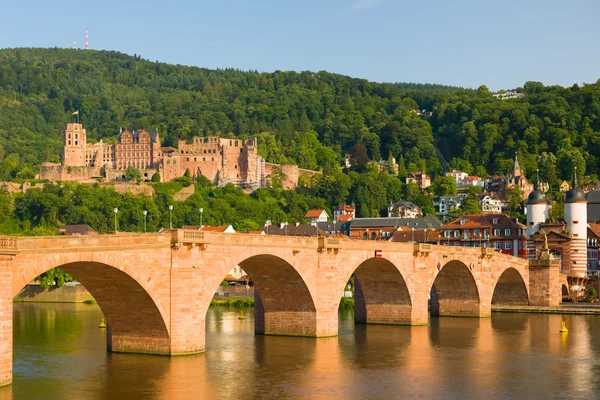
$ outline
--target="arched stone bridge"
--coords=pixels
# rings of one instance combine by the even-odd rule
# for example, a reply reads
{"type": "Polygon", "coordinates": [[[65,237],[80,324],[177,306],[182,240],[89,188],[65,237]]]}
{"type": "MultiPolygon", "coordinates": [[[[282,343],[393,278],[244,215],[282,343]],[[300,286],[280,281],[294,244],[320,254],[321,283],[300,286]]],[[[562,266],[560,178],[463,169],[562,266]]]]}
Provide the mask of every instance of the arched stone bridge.
{"type": "Polygon", "coordinates": [[[12,374],[12,299],[22,288],[40,274],[54,267],[59,267],[73,276],[87,288],[97,301],[105,316],[109,327],[108,347],[111,351],[174,355],[202,352],[205,347],[205,318],[211,299],[229,270],[237,264],[246,271],[255,286],[255,329],[257,333],[317,337],[338,335],[338,307],[349,278],[355,276],[355,319],[367,323],[423,325],[428,323],[428,300],[431,293],[431,311],[432,315],[490,317],[492,303],[550,305],[560,301],[559,268],[530,264],[526,260],[496,253],[490,249],[303,237],[213,233],[175,229],[168,233],[41,237],[0,237],[0,385],[10,383],[12,374]],[[375,257],[376,250],[381,250],[381,257],[375,257]]]}

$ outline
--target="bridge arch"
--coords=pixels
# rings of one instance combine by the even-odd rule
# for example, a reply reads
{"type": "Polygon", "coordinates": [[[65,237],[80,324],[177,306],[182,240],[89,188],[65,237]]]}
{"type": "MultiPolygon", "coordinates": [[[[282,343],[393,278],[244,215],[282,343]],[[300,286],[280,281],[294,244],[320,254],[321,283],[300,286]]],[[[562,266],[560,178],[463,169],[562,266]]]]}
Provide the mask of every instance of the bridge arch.
{"type": "Polygon", "coordinates": [[[90,292],[103,312],[107,325],[107,350],[117,352],[161,354],[171,355],[170,320],[167,305],[161,300],[160,291],[168,288],[168,281],[159,275],[150,273],[151,267],[122,263],[105,255],[71,253],[48,260],[37,259],[19,260],[16,265],[13,286],[13,297],[17,295],[26,285],[42,273],[53,268],[59,268],[72,276],[90,292]]]}
{"type": "Polygon", "coordinates": [[[529,297],[526,284],[522,276],[518,270],[512,267],[508,267],[499,277],[495,284],[491,304],[496,305],[529,305],[529,297]]]}
{"type": "MultiPolygon", "coordinates": [[[[355,321],[361,323],[391,324],[412,325],[412,299],[406,282],[400,270],[389,259],[372,257],[359,264],[350,274],[354,276],[354,308],[355,321]]],[[[343,282],[344,287],[350,278],[350,275],[343,282]]]]}
{"type": "Polygon", "coordinates": [[[480,305],[481,303],[477,284],[470,269],[462,261],[454,260],[443,265],[435,278],[431,288],[430,299],[430,315],[447,316],[480,316],[480,305]]]}
{"type": "MultiPolygon", "coordinates": [[[[246,257],[236,264],[231,264],[226,260],[222,264],[219,277],[223,278],[231,268],[237,265],[246,273],[254,286],[255,314],[255,333],[270,335],[318,336],[317,317],[316,308],[312,293],[300,271],[286,259],[273,254],[254,254],[246,257]]],[[[206,298],[204,316],[210,304],[210,299],[206,298]]],[[[211,293],[210,298],[216,290],[211,293]]]]}

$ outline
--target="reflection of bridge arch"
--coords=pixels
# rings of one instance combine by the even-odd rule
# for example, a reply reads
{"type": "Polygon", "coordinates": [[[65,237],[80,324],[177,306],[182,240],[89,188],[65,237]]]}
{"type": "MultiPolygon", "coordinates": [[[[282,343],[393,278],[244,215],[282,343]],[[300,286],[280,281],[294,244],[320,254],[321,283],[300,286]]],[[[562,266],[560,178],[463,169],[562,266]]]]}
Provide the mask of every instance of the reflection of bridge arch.
{"type": "Polygon", "coordinates": [[[436,276],[431,289],[431,314],[442,316],[480,316],[480,298],[477,284],[469,268],[461,261],[454,260],[445,264],[436,276]]]}

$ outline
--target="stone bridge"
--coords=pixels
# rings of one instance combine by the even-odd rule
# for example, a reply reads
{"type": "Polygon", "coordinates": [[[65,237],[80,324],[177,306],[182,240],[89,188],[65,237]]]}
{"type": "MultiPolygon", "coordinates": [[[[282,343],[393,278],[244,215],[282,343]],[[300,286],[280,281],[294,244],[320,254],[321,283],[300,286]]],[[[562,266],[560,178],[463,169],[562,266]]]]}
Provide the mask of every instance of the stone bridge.
{"type": "Polygon", "coordinates": [[[357,322],[385,324],[426,325],[429,317],[428,300],[431,295],[431,315],[489,317],[492,304],[522,304],[547,305],[558,304],[561,294],[558,267],[538,264],[530,266],[527,260],[500,254],[488,248],[472,248],[325,238],[214,233],[185,230],[174,230],[168,233],[40,237],[0,237],[0,386],[12,382],[12,300],[26,284],[45,271],[58,267],[70,274],[86,287],[100,306],[108,323],[107,346],[111,351],[171,355],[201,353],[205,347],[205,317],[213,295],[230,269],[237,265],[245,270],[255,286],[255,330],[257,334],[321,337],[338,335],[338,307],[349,278],[355,276],[355,318],[357,322]]]}

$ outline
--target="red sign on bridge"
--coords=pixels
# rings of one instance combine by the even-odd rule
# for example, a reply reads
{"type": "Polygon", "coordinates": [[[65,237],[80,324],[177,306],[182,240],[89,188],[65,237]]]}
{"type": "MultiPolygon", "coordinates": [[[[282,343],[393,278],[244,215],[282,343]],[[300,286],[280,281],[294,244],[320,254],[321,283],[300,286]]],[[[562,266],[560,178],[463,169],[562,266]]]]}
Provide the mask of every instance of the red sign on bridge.
{"type": "Polygon", "coordinates": [[[382,257],[382,250],[375,250],[375,257],[380,258],[382,257]]]}

